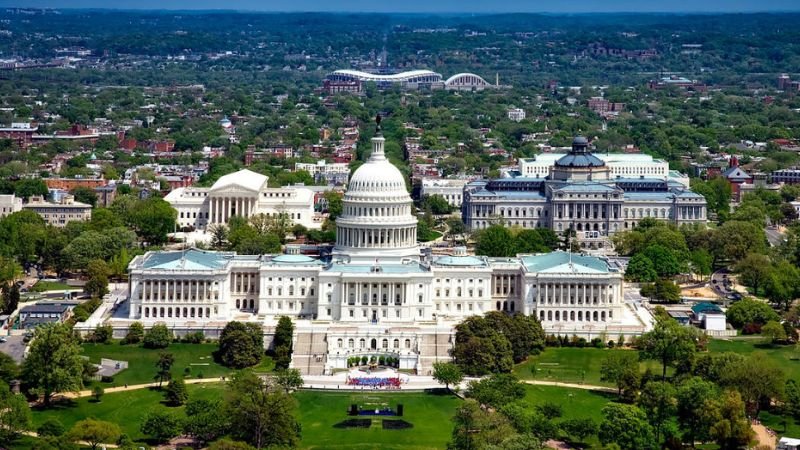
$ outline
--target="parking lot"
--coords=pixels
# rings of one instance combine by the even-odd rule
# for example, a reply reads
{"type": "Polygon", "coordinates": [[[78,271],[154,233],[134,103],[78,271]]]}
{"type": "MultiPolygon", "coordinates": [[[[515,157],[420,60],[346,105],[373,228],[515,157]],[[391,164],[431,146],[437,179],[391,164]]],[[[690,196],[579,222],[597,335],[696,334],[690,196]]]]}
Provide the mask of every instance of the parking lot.
{"type": "Polygon", "coordinates": [[[26,345],[23,341],[24,337],[22,334],[17,336],[4,336],[7,342],[0,342],[0,352],[4,353],[12,357],[18,364],[22,362],[26,345]]]}

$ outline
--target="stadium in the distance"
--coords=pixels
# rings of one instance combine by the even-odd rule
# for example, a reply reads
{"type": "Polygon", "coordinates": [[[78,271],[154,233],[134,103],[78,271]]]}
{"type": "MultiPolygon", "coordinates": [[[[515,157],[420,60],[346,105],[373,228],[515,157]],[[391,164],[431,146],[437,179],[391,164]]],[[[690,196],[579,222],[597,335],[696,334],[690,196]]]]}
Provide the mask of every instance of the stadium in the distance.
{"type": "Polygon", "coordinates": [[[438,89],[468,91],[478,91],[486,89],[500,87],[499,83],[491,84],[479,75],[468,73],[460,73],[452,76],[445,80],[441,74],[428,70],[414,70],[396,73],[379,72],[375,73],[349,69],[332,71],[325,77],[323,88],[330,93],[343,92],[350,92],[359,93],[363,91],[364,84],[371,82],[376,84],[379,89],[385,89],[394,86],[398,86],[403,89],[438,89]]]}

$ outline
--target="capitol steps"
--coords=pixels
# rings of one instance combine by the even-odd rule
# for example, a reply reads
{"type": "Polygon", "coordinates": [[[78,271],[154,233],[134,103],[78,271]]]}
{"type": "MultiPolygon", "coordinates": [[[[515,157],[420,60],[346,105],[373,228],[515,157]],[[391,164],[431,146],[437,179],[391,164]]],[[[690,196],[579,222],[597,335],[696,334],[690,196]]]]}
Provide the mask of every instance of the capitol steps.
{"type": "Polygon", "coordinates": [[[322,375],[324,371],[328,346],[326,340],[326,332],[298,331],[294,337],[292,361],[292,367],[297,369],[304,375],[322,375]]]}

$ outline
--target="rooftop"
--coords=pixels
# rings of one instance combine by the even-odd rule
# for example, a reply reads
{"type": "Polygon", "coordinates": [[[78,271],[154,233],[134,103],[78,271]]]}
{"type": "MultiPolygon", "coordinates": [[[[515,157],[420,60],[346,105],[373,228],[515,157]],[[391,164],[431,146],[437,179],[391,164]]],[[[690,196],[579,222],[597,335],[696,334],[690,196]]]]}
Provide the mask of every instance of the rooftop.
{"type": "Polygon", "coordinates": [[[591,256],[576,254],[560,251],[550,253],[528,256],[523,256],[521,259],[526,268],[529,272],[548,273],[580,273],[589,274],[606,273],[610,272],[607,262],[603,259],[591,256]]]}
{"type": "Polygon", "coordinates": [[[235,255],[231,252],[217,252],[205,251],[194,249],[190,249],[185,251],[151,252],[145,255],[140,268],[147,269],[178,270],[198,270],[221,269],[227,266],[230,261],[235,255]]]}

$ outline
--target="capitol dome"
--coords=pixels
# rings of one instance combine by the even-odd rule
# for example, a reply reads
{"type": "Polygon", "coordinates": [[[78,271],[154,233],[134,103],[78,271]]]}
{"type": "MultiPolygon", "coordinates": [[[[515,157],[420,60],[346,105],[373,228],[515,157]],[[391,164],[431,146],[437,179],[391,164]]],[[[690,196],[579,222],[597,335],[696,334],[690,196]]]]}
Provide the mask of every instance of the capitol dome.
{"type": "Polygon", "coordinates": [[[383,149],[383,138],[379,136],[380,142],[379,148],[374,148],[369,160],[355,171],[350,179],[347,194],[352,195],[356,194],[361,195],[374,195],[379,196],[396,195],[402,197],[408,197],[408,193],[406,187],[405,179],[401,172],[386,158],[383,149]]]}
{"type": "Polygon", "coordinates": [[[384,151],[385,138],[379,134],[372,139],[373,149],[369,160],[355,171],[351,178],[343,200],[342,214],[336,219],[337,233],[336,245],[333,251],[334,257],[349,261],[374,264],[378,261],[399,263],[405,260],[419,260],[419,249],[417,245],[417,219],[413,214],[412,200],[407,190],[404,176],[386,157],[384,151]]]}

